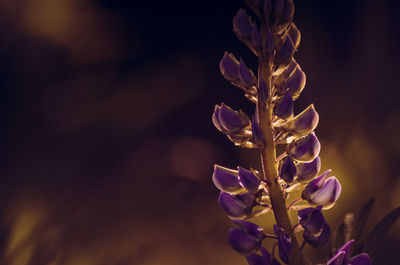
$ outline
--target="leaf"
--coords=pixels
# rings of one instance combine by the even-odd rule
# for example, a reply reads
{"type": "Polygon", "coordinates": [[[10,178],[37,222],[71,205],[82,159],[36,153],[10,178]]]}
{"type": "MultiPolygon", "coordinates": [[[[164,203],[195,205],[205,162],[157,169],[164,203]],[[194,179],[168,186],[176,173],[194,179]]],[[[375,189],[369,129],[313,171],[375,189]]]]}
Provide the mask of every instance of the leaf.
{"type": "Polygon", "coordinates": [[[367,244],[366,245],[366,251],[369,253],[377,247],[382,239],[384,238],[387,233],[394,224],[396,221],[400,216],[400,207],[398,207],[395,209],[380,220],[376,226],[373,229],[369,235],[367,244]]]}
{"type": "Polygon", "coordinates": [[[354,229],[351,236],[355,241],[355,242],[353,249],[352,256],[356,255],[362,252],[363,248],[361,244],[360,240],[369,218],[375,202],[375,198],[372,198],[368,200],[368,201],[363,207],[360,212],[356,219],[354,227],[354,229]]]}

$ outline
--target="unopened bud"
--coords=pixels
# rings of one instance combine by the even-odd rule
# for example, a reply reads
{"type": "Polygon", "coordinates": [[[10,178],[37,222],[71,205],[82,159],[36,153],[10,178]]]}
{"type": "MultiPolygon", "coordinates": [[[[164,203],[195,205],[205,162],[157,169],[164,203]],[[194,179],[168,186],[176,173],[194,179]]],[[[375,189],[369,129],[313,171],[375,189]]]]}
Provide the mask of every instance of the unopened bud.
{"type": "Polygon", "coordinates": [[[289,93],[291,93],[291,94],[294,100],[300,96],[300,94],[304,88],[306,81],[306,76],[304,72],[302,71],[300,67],[297,67],[290,76],[287,81],[286,86],[289,93]]]}
{"type": "Polygon", "coordinates": [[[257,192],[261,181],[259,177],[252,171],[247,170],[241,167],[238,168],[239,180],[240,183],[248,192],[255,193],[257,192]]]}
{"type": "Polygon", "coordinates": [[[243,189],[239,182],[238,173],[238,171],[216,165],[214,167],[214,171],[212,177],[215,186],[222,191],[224,191],[230,193],[235,193],[239,192],[243,189]]]}
{"type": "Polygon", "coordinates": [[[244,38],[251,39],[252,37],[252,24],[249,17],[248,17],[246,12],[244,9],[240,9],[237,13],[233,19],[233,25],[235,33],[237,34],[239,38],[244,38]]]}
{"type": "Polygon", "coordinates": [[[315,109],[313,104],[306,108],[306,109],[284,125],[284,128],[289,132],[294,135],[299,136],[304,136],[314,131],[318,124],[319,120],[319,116],[315,109]]]}
{"type": "Polygon", "coordinates": [[[275,104],[274,113],[275,115],[282,119],[286,120],[293,116],[293,100],[290,94],[291,93],[286,93],[286,94],[276,106],[275,104]]]}
{"type": "Polygon", "coordinates": [[[250,70],[248,68],[242,59],[240,59],[239,70],[239,77],[242,83],[247,87],[256,84],[256,79],[253,72],[250,70]]]}
{"type": "Polygon", "coordinates": [[[291,183],[296,175],[296,167],[294,163],[291,159],[290,157],[287,157],[282,165],[281,169],[280,170],[280,177],[287,183],[291,183]]]}
{"type": "Polygon", "coordinates": [[[294,45],[291,39],[290,40],[290,36],[287,36],[283,43],[281,48],[280,49],[275,55],[275,64],[277,65],[284,64],[284,65],[289,63],[293,55],[294,51],[294,45]]]}
{"type": "Polygon", "coordinates": [[[240,80],[239,79],[239,64],[238,60],[230,53],[226,52],[225,53],[220,63],[220,70],[223,75],[227,80],[232,82],[240,80]]]}
{"type": "Polygon", "coordinates": [[[216,107],[214,111],[215,116],[216,118],[212,121],[216,120],[217,125],[216,126],[217,128],[221,127],[223,129],[222,132],[229,133],[234,133],[238,132],[244,128],[245,127],[250,125],[249,118],[242,112],[235,111],[230,108],[224,104],[222,102],[221,107],[217,106],[216,107]]]}
{"type": "Polygon", "coordinates": [[[286,150],[287,154],[289,155],[295,160],[299,162],[310,162],[315,159],[318,155],[320,151],[320,143],[314,133],[312,133],[308,135],[299,139],[293,141],[289,144],[287,145],[286,150]]]}
{"type": "Polygon", "coordinates": [[[321,166],[321,160],[319,156],[317,156],[314,160],[308,163],[299,163],[296,165],[297,171],[297,180],[300,181],[305,181],[310,180],[316,177],[318,174],[320,170],[321,166]]]}

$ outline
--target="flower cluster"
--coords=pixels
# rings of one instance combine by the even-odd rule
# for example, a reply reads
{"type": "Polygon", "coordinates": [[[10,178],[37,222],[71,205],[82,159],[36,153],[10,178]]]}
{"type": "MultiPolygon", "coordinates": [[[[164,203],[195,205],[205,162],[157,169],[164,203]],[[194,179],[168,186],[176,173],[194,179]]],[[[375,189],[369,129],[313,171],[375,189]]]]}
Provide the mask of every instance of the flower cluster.
{"type": "MultiPolygon", "coordinates": [[[[231,53],[225,52],[220,64],[221,73],[229,82],[243,90],[246,97],[255,104],[255,111],[251,118],[242,111],[233,109],[223,103],[216,105],[212,117],[213,123],[218,130],[223,133],[237,146],[256,149],[260,151],[263,166],[262,173],[252,168],[248,169],[241,167],[232,170],[215,164],[212,180],[220,192],[218,204],[238,227],[230,230],[228,240],[233,249],[245,256],[250,265],[261,264],[280,264],[276,258],[262,246],[263,239],[276,240],[281,262],[288,264],[306,264],[301,251],[305,243],[315,248],[323,246],[328,242],[331,232],[321,211],[332,207],[340,195],[341,185],[335,177],[329,177],[331,169],[319,175],[321,167],[321,160],[319,156],[321,145],[314,131],[319,121],[319,116],[312,104],[296,116],[293,109],[294,102],[300,95],[306,83],[306,76],[293,56],[300,43],[300,31],[292,22],[294,7],[292,0],[248,0],[246,3],[258,19],[259,23],[249,17],[244,9],[240,9],[233,19],[233,28],[237,36],[258,58],[258,68],[256,73],[251,70],[242,59],[238,59],[231,53]],[[274,212],[276,223],[273,228],[275,235],[267,235],[259,225],[243,220],[253,218],[271,211],[274,212]],[[286,200],[290,193],[304,187],[300,198],[287,205],[286,200]],[[298,214],[299,223],[292,227],[287,211],[299,209],[298,214]],[[300,248],[294,233],[303,231],[304,243],[300,248]],[[277,145],[283,145],[285,151],[276,158],[277,145]],[[294,205],[300,201],[306,202],[300,208],[294,205]]],[[[352,264],[350,259],[342,260],[339,256],[344,257],[347,252],[343,249],[327,264],[352,264]]],[[[358,264],[371,264],[364,260],[358,264]]]]}

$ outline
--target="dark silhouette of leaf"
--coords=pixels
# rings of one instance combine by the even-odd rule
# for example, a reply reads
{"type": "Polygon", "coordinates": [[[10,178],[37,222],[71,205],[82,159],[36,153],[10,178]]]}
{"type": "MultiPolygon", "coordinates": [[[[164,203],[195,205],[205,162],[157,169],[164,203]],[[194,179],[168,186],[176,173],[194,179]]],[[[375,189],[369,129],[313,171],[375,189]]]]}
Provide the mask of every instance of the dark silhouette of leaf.
{"type": "Polygon", "coordinates": [[[365,228],[368,221],[375,202],[375,198],[372,198],[368,200],[368,201],[363,207],[359,213],[359,215],[357,216],[351,238],[355,240],[354,248],[353,246],[352,256],[356,255],[362,252],[363,248],[361,246],[361,241],[360,241],[365,228]]]}
{"type": "Polygon", "coordinates": [[[400,216],[400,207],[399,207],[394,210],[381,219],[378,223],[373,229],[369,235],[368,240],[366,244],[366,250],[369,254],[370,253],[379,246],[381,240],[382,240],[393,225],[400,216]]]}

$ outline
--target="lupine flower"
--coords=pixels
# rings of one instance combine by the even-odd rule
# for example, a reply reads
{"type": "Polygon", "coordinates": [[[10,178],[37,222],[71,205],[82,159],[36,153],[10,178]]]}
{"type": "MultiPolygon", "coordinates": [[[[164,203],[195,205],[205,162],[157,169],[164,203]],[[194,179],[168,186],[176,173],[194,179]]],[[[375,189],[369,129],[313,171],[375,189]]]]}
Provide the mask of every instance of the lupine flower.
{"type": "Polygon", "coordinates": [[[283,125],[283,126],[288,132],[297,137],[298,137],[304,136],[312,132],[317,127],[319,120],[319,116],[315,109],[313,104],[309,105],[305,110],[283,125]]]}
{"type": "Polygon", "coordinates": [[[275,115],[282,119],[286,120],[292,117],[293,115],[293,100],[290,94],[291,93],[287,93],[277,105],[274,106],[276,106],[274,112],[275,115]]]}
{"type": "Polygon", "coordinates": [[[235,16],[233,20],[233,25],[235,33],[237,34],[239,38],[252,38],[252,24],[244,9],[240,9],[235,16]]]}
{"type": "Polygon", "coordinates": [[[272,259],[271,255],[264,247],[260,247],[260,249],[259,249],[262,255],[260,255],[253,253],[247,256],[246,255],[247,262],[248,260],[249,265],[280,265],[280,263],[274,258],[272,259]]]}
{"type": "Polygon", "coordinates": [[[310,162],[315,159],[318,155],[320,151],[320,144],[317,138],[314,133],[312,133],[295,141],[293,141],[287,145],[286,150],[287,154],[289,155],[295,160],[299,162],[310,162]]]}
{"type": "Polygon", "coordinates": [[[302,193],[302,198],[313,204],[318,205],[322,205],[324,209],[328,209],[332,207],[338,198],[340,194],[341,190],[341,185],[335,177],[331,177],[326,179],[329,174],[330,174],[331,170],[328,170],[322,174],[307,185],[302,193]]]}
{"type": "Polygon", "coordinates": [[[254,206],[255,202],[255,195],[251,193],[246,193],[234,195],[221,191],[218,199],[218,203],[221,208],[225,211],[228,216],[232,218],[241,219],[246,217],[250,215],[254,206]]]}
{"type": "Polygon", "coordinates": [[[299,221],[304,230],[303,236],[305,241],[312,246],[316,248],[323,246],[328,242],[330,235],[330,229],[323,216],[322,211],[321,213],[322,205],[314,208],[310,207],[299,211],[298,214],[299,221]]]}
{"type": "Polygon", "coordinates": [[[275,224],[274,227],[274,231],[277,236],[278,236],[278,240],[279,256],[281,260],[287,264],[288,264],[292,249],[292,242],[288,234],[281,228],[275,224]]]}
{"type": "Polygon", "coordinates": [[[291,183],[296,175],[296,167],[294,163],[290,157],[287,157],[283,163],[280,170],[280,177],[287,183],[291,183]]]}
{"type": "Polygon", "coordinates": [[[263,229],[257,225],[246,221],[240,220],[232,220],[240,229],[233,228],[229,230],[228,241],[232,248],[242,255],[248,255],[260,247],[263,239],[265,238],[265,234],[263,229]]]}
{"type": "Polygon", "coordinates": [[[297,179],[299,181],[305,181],[310,180],[316,177],[318,174],[320,170],[321,166],[321,160],[319,156],[317,156],[314,160],[308,163],[299,163],[296,165],[297,179]]]}
{"type": "Polygon", "coordinates": [[[227,80],[232,82],[239,81],[239,63],[237,59],[231,54],[227,52],[226,51],[223,57],[220,62],[220,70],[223,75],[227,80]]]}
{"type": "Polygon", "coordinates": [[[242,59],[240,59],[239,68],[239,77],[241,81],[244,85],[248,87],[248,86],[255,85],[256,83],[256,79],[253,72],[250,70],[248,68],[242,59]]]}
{"type": "Polygon", "coordinates": [[[240,183],[248,192],[255,193],[257,192],[261,181],[259,177],[252,171],[247,170],[241,167],[238,167],[238,171],[239,181],[240,183]]]}
{"type": "Polygon", "coordinates": [[[262,131],[255,117],[253,116],[251,123],[252,134],[254,143],[258,145],[263,146],[264,142],[263,135],[262,136],[262,131]]]}
{"type": "Polygon", "coordinates": [[[328,265],[372,265],[372,262],[367,253],[362,253],[353,257],[350,257],[352,246],[354,242],[354,240],[350,240],[341,247],[338,249],[337,254],[330,259],[327,264],[328,265]]]}
{"type": "Polygon", "coordinates": [[[287,36],[282,45],[282,46],[279,51],[278,50],[275,56],[275,61],[274,61],[276,65],[281,65],[281,64],[285,65],[289,63],[294,52],[294,45],[291,39],[290,40],[290,36],[287,36]]]}
{"type": "Polygon", "coordinates": [[[240,185],[238,175],[238,171],[232,170],[218,165],[214,165],[214,171],[212,177],[215,186],[222,191],[230,193],[237,193],[243,190],[243,187],[240,185]]]}
{"type": "Polygon", "coordinates": [[[293,72],[288,79],[286,83],[287,91],[292,95],[293,99],[297,99],[304,88],[306,81],[306,76],[304,72],[302,71],[300,67],[297,67],[293,72]]]}
{"type": "Polygon", "coordinates": [[[212,119],[214,124],[217,129],[224,133],[237,133],[245,127],[250,125],[249,118],[242,112],[235,111],[230,108],[222,103],[221,106],[216,105],[214,111],[212,119]]]}

